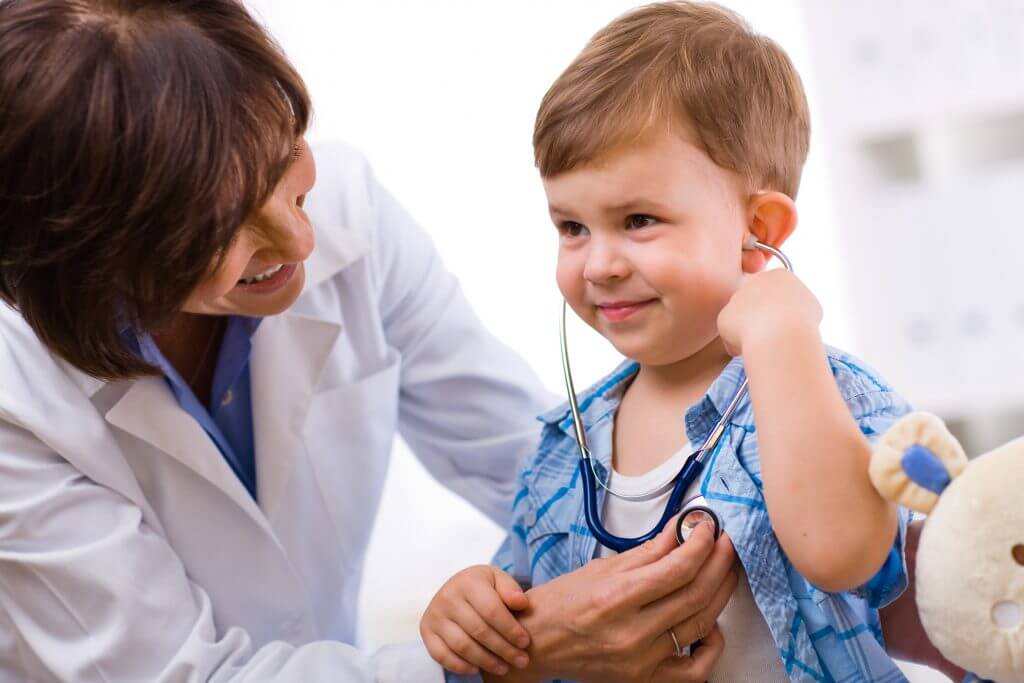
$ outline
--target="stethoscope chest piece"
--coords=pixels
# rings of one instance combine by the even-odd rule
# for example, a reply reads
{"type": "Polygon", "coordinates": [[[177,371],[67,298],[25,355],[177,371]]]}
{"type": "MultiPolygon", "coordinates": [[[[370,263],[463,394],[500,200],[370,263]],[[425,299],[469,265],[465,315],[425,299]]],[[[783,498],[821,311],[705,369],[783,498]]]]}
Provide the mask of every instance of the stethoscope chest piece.
{"type": "Polygon", "coordinates": [[[676,521],[676,539],[680,545],[684,544],[701,524],[710,524],[713,528],[713,537],[717,540],[722,532],[721,526],[718,515],[708,507],[696,505],[683,510],[676,521]]]}

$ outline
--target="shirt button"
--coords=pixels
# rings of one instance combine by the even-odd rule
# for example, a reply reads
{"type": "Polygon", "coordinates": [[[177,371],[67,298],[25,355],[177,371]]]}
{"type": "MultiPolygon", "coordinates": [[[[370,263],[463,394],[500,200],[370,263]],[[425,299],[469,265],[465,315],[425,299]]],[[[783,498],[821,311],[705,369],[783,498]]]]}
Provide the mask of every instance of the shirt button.
{"type": "Polygon", "coordinates": [[[230,405],[233,401],[233,392],[229,389],[224,395],[221,402],[221,407],[226,407],[230,405]]]}
{"type": "Polygon", "coordinates": [[[525,514],[523,521],[526,526],[532,526],[536,524],[537,518],[536,512],[533,510],[531,510],[525,514]]]}

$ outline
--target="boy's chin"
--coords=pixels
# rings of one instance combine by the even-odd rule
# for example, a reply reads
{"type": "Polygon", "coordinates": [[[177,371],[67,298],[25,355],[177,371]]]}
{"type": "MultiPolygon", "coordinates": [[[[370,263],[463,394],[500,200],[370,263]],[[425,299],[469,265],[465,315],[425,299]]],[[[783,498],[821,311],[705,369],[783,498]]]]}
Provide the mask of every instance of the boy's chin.
{"type": "Polygon", "coordinates": [[[686,359],[692,354],[686,353],[686,349],[654,349],[650,344],[622,343],[613,343],[613,345],[620,354],[642,365],[652,367],[670,365],[686,359]]]}
{"type": "Polygon", "coordinates": [[[612,344],[620,354],[639,363],[644,366],[655,367],[669,366],[692,359],[707,348],[708,344],[706,340],[663,341],[641,340],[612,340],[612,344]]]}

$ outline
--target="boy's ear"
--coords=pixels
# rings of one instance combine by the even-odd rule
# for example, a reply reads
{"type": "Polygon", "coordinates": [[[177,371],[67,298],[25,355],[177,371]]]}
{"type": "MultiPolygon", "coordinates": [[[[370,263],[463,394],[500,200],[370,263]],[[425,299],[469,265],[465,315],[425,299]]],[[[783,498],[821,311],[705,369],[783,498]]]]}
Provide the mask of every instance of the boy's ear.
{"type": "MultiPolygon", "coordinates": [[[[797,211],[794,201],[786,194],[776,191],[763,191],[751,196],[747,211],[747,221],[748,229],[760,242],[778,248],[782,246],[795,229],[797,222],[797,211]]],[[[766,266],[770,255],[757,249],[743,251],[743,271],[749,273],[761,272],[766,266]]]]}

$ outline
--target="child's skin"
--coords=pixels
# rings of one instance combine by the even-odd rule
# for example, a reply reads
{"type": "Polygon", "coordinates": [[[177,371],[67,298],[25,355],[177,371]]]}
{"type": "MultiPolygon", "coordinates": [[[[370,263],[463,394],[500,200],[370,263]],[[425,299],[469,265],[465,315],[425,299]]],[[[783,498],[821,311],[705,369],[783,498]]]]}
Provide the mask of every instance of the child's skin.
{"type": "MultiPolygon", "coordinates": [[[[794,201],[778,191],[751,190],[741,176],[715,165],[687,130],[661,130],[637,144],[614,151],[593,162],[543,180],[552,219],[559,233],[557,285],[574,311],[628,357],[638,361],[641,369],[623,397],[614,426],[614,468],[625,476],[647,472],[686,444],[682,414],[702,397],[733,355],[743,355],[758,434],[765,498],[775,534],[788,558],[805,578],[825,590],[839,592],[862,585],[880,568],[898,529],[896,508],[879,497],[868,479],[869,444],[853,420],[833,380],[818,329],[823,314],[817,300],[794,275],[781,269],[765,271],[767,258],[761,251],[743,248],[751,238],[780,248],[797,225],[794,201]]],[[[521,664],[523,652],[511,645],[520,634],[508,624],[509,610],[469,617],[446,606],[471,594],[494,593],[501,571],[463,572],[448,582],[428,608],[421,627],[426,641],[438,637],[450,646],[479,630],[479,618],[497,630],[478,642],[508,663],[521,664]],[[448,625],[442,634],[435,629],[442,622],[448,625]]],[[[450,670],[465,674],[478,665],[495,674],[505,671],[477,650],[468,656],[462,647],[462,662],[439,660],[450,670]]],[[[518,593],[502,601],[511,610],[521,609],[526,596],[518,593]]]]}

